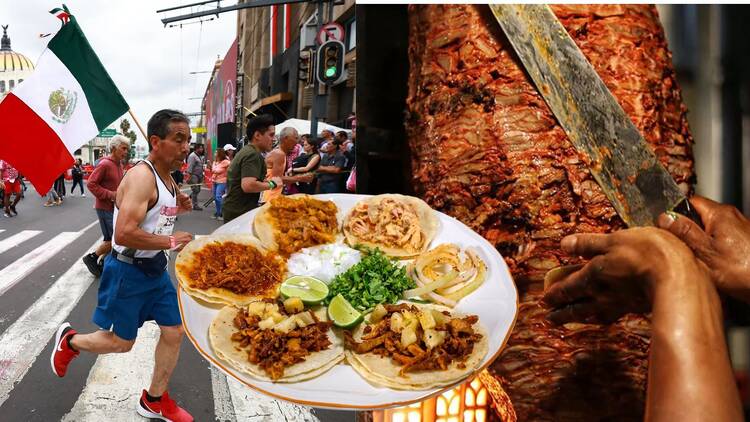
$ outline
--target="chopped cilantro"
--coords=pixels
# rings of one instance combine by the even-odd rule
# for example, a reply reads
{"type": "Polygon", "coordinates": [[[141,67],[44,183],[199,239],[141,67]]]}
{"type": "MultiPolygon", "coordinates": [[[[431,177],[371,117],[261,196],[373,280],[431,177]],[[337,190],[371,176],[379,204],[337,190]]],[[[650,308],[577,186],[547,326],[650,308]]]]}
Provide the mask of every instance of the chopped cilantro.
{"type": "Polygon", "coordinates": [[[336,295],[340,294],[355,308],[361,311],[367,311],[382,303],[395,303],[401,299],[403,291],[417,287],[415,282],[407,276],[405,269],[389,258],[379,249],[366,249],[362,249],[363,255],[362,260],[342,274],[337,275],[329,286],[329,294],[325,301],[327,305],[336,295]]]}

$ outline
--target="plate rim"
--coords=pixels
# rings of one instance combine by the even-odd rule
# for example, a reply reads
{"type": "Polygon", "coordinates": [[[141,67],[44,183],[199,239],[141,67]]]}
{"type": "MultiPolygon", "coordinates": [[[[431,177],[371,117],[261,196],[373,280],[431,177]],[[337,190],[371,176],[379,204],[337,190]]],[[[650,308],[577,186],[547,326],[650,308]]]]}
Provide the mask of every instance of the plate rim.
{"type": "MultiPolygon", "coordinates": [[[[177,283],[177,296],[180,313],[183,323],[183,329],[189,340],[201,355],[211,363],[247,387],[271,397],[298,404],[315,407],[342,410],[379,410],[408,405],[420,402],[443,393],[468,380],[476,377],[497,359],[506,346],[517,321],[520,308],[518,289],[512,275],[502,255],[493,247],[500,256],[502,263],[510,276],[515,297],[515,310],[513,319],[497,352],[482,365],[478,367],[457,381],[434,391],[426,390],[425,394],[413,399],[402,401],[363,405],[311,401],[287,396],[272,392],[246,381],[236,375],[232,369],[228,369],[220,360],[216,359],[203,349],[185,324],[182,296],[183,290],[179,283],[177,283]]],[[[483,240],[487,241],[464,223],[447,214],[441,212],[431,207],[434,211],[454,220],[469,229],[472,234],[478,236],[483,240]]],[[[353,194],[327,194],[326,197],[337,195],[356,196],[362,198],[371,197],[377,195],[353,194]]],[[[397,393],[402,390],[393,389],[388,387],[377,387],[386,389],[397,393]]],[[[185,292],[188,298],[200,305],[194,298],[185,292]]],[[[258,210],[258,207],[242,215],[258,210]]],[[[210,234],[215,233],[222,225],[210,234]]],[[[320,195],[312,195],[316,197],[320,195]]]]}

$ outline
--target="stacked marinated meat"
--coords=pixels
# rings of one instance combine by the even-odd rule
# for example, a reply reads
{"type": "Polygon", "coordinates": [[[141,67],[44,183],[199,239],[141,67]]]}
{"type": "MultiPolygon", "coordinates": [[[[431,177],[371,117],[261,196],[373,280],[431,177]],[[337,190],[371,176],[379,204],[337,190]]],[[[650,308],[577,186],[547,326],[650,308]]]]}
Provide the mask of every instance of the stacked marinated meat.
{"type": "MultiPolygon", "coordinates": [[[[506,390],[520,420],[639,420],[643,417],[650,325],[644,317],[630,315],[611,326],[574,324],[554,328],[545,319],[545,311],[539,304],[543,275],[552,268],[576,261],[559,251],[560,238],[575,232],[608,232],[625,227],[529,78],[487,7],[463,5],[410,6],[410,69],[406,127],[412,155],[413,182],[416,192],[432,206],[461,220],[489,240],[505,257],[519,289],[521,303],[517,324],[501,356],[483,376],[492,391],[498,380],[506,390]]],[[[553,10],[676,181],[688,193],[694,181],[692,140],[663,31],[655,7],[643,5],[553,6],[553,10]]]]}

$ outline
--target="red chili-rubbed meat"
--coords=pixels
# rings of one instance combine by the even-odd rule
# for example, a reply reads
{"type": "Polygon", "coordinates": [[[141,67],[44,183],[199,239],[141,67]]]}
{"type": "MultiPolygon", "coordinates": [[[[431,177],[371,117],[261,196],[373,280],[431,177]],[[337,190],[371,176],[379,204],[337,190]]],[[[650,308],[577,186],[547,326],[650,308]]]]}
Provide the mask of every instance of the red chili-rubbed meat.
{"type": "MultiPolygon", "coordinates": [[[[517,324],[500,358],[482,375],[491,389],[499,380],[510,397],[519,420],[641,420],[644,409],[650,322],[642,316],[629,315],[610,327],[579,324],[553,328],[545,319],[545,310],[538,304],[543,276],[550,268],[576,262],[559,251],[560,238],[575,232],[611,232],[625,227],[529,78],[487,6],[453,5],[422,5],[409,7],[409,48],[410,66],[406,129],[412,156],[413,184],[416,192],[434,208],[456,217],[486,238],[502,253],[518,285],[521,303],[517,324]]],[[[687,194],[694,181],[692,140],[662,27],[655,7],[644,5],[559,5],[551,7],[670,173],[687,194]]]]}

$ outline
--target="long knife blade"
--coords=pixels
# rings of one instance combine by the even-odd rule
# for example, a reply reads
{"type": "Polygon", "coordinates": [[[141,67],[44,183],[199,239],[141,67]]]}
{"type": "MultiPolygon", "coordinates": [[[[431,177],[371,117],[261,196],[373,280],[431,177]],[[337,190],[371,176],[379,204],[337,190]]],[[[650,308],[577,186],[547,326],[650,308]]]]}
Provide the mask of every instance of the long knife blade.
{"type": "Polygon", "coordinates": [[[588,167],[619,215],[628,226],[654,225],[658,215],[679,206],[678,211],[692,212],[686,199],[674,180],[651,151],[640,133],[562,25],[547,5],[529,5],[493,4],[490,8],[536,86],[577,150],[587,158],[588,167]]]}

